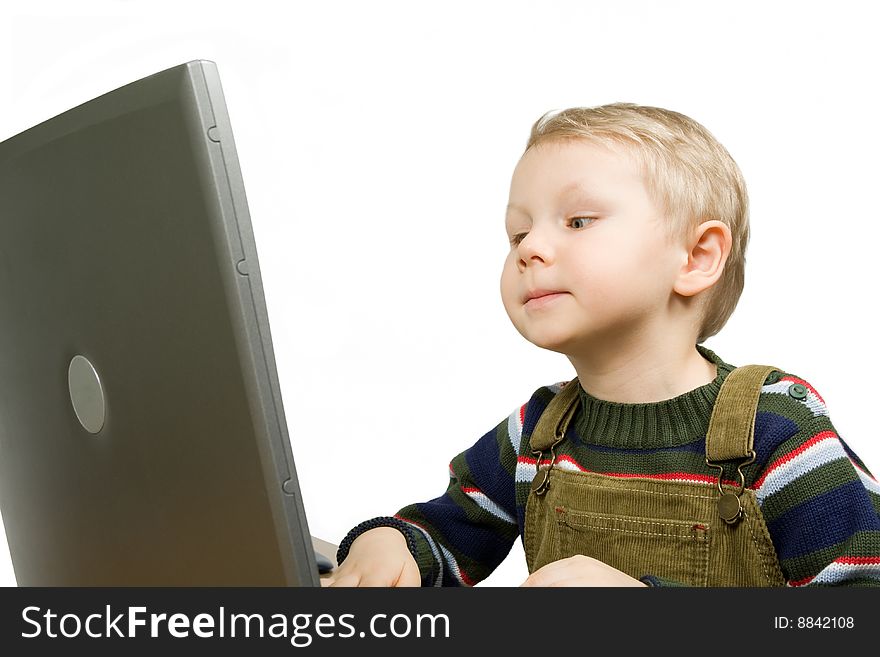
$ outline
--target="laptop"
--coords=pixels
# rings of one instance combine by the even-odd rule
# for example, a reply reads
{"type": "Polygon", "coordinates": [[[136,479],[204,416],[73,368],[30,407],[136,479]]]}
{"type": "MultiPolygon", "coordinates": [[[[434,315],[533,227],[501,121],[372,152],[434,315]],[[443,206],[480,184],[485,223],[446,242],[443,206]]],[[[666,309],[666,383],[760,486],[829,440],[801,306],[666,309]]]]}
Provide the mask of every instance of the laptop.
{"type": "Polygon", "coordinates": [[[19,586],[318,586],[319,578],[283,409],[255,243],[239,164],[216,63],[199,59],[165,70],[95,98],[0,143],[0,507],[16,579],[19,586]]]}

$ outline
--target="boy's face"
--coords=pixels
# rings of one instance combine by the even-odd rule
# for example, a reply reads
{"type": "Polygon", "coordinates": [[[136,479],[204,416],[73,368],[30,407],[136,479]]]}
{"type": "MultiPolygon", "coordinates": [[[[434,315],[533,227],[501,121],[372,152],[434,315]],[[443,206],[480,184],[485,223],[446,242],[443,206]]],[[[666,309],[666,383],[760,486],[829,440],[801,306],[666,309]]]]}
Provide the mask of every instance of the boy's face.
{"type": "Polygon", "coordinates": [[[582,139],[547,141],[526,151],[513,172],[506,223],[507,237],[512,240],[501,278],[502,299],[508,315],[519,332],[535,345],[569,355],[626,342],[663,340],[664,314],[672,302],[674,280],[687,260],[687,251],[668,240],[662,213],[649,199],[636,163],[626,152],[582,139]],[[537,291],[558,293],[531,300],[526,297],[537,291]]]}

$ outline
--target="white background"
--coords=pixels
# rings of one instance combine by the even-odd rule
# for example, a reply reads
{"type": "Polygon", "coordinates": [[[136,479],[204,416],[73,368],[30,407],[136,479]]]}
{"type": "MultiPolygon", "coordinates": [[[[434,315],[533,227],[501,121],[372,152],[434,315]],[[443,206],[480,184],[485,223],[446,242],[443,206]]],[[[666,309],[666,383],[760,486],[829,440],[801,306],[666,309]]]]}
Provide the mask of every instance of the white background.
{"type": "MultiPolygon", "coordinates": [[[[771,363],[804,377],[823,394],[838,432],[875,472],[879,471],[877,353],[878,150],[877,21],[866,2],[535,2],[183,2],[0,2],[0,140],[119,86],[198,57],[217,61],[233,126],[258,247],[287,417],[311,533],[336,543],[357,522],[441,494],[447,484],[447,462],[525,401],[537,387],[574,376],[566,358],[523,341],[507,319],[498,291],[501,266],[508,247],[502,220],[510,179],[533,122],[548,109],[626,101],[669,107],[698,119],[728,148],[745,174],[753,206],[746,289],[728,327],[705,343],[731,364],[771,363]]],[[[486,585],[517,585],[527,574],[519,543],[486,585]]],[[[0,533],[0,584],[15,585],[13,569],[0,533]]]]}

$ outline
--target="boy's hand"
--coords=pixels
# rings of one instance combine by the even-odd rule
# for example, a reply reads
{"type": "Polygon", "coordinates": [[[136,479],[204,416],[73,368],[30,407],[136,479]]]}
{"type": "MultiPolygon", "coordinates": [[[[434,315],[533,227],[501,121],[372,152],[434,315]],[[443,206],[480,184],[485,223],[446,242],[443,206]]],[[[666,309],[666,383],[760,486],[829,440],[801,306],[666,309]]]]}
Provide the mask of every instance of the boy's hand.
{"type": "Polygon", "coordinates": [[[577,555],[547,564],[531,574],[521,586],[530,587],[624,586],[648,586],[642,582],[596,559],[582,555],[577,555]]]}
{"type": "Polygon", "coordinates": [[[419,569],[407,546],[405,537],[399,530],[389,527],[379,527],[363,533],[352,544],[345,560],[329,577],[321,580],[321,586],[338,587],[395,587],[412,586],[417,587],[421,585],[421,577],[419,569]]]}

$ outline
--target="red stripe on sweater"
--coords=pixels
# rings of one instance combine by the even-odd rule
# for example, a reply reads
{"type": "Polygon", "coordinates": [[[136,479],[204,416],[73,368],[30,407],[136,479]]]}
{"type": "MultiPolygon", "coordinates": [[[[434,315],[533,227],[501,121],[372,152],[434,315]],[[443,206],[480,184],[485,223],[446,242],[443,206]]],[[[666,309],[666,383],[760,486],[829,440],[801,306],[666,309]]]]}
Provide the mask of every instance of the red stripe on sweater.
{"type": "MultiPolygon", "coordinates": [[[[552,463],[557,464],[561,462],[566,462],[570,463],[583,472],[591,472],[581,465],[570,456],[568,455],[559,455],[552,463]]],[[[521,456],[517,458],[518,463],[530,465],[536,465],[536,459],[534,458],[521,456]]],[[[540,463],[541,466],[545,466],[550,464],[550,458],[546,459],[542,459],[540,463]]]]}
{"type": "MultiPolygon", "coordinates": [[[[660,480],[669,480],[684,479],[713,484],[717,481],[717,477],[709,475],[702,475],[683,472],[679,472],[656,474],[646,474],[616,473],[604,473],[608,475],[621,478],[646,478],[660,480]]],[[[738,485],[734,480],[723,480],[724,484],[738,485]]]]}
{"type": "Polygon", "coordinates": [[[835,562],[850,565],[873,564],[880,564],[880,556],[873,556],[869,557],[859,556],[843,556],[836,559],[835,562]]]}
{"type": "MultiPolygon", "coordinates": [[[[880,564],[880,557],[872,556],[873,557],[851,556],[844,555],[835,559],[832,563],[838,563],[844,565],[880,564]]],[[[795,587],[802,586],[814,580],[818,575],[795,581],[789,583],[790,586],[795,587]]]]}
{"type": "Polygon", "coordinates": [[[769,466],[761,477],[755,482],[754,487],[756,489],[760,488],[763,484],[766,478],[776,469],[789,462],[802,453],[816,444],[824,440],[838,437],[835,432],[829,430],[825,430],[818,433],[809,440],[805,442],[795,449],[780,457],[769,466]]]}
{"type": "Polygon", "coordinates": [[[799,587],[807,584],[815,578],[813,577],[809,577],[801,580],[793,581],[789,582],[790,587],[799,587]]]}

